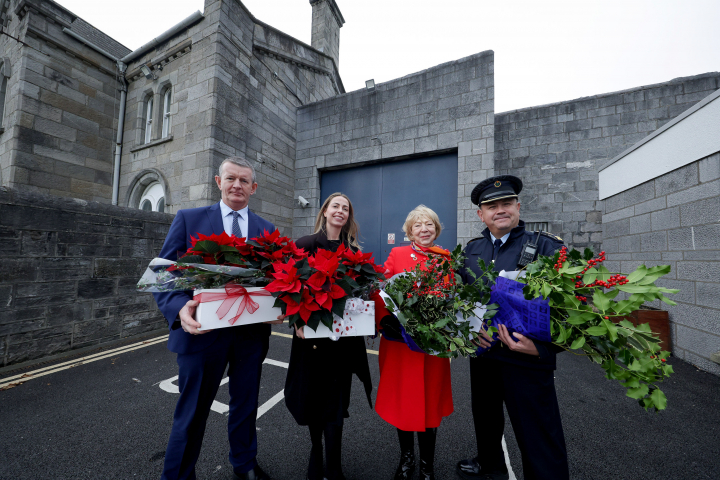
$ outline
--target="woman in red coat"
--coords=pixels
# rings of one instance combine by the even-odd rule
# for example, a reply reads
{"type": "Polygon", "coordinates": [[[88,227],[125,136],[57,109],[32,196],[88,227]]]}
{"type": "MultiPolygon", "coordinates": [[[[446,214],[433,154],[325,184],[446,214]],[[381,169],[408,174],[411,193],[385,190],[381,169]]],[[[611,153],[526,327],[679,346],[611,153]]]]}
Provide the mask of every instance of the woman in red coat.
{"type": "MultiPolygon", "coordinates": [[[[379,349],[380,380],[376,402],[376,412],[386,421],[398,429],[401,457],[395,476],[396,480],[411,479],[415,467],[414,449],[414,432],[418,432],[418,441],[420,452],[420,480],[434,480],[433,467],[436,433],[442,418],[451,414],[453,409],[449,360],[413,351],[402,341],[393,341],[386,338],[400,338],[398,320],[388,312],[380,298],[376,295],[376,319],[383,334],[379,349]]],[[[384,265],[386,278],[412,269],[418,264],[424,264],[429,257],[435,255],[449,256],[449,252],[434,245],[434,241],[439,235],[442,228],[436,213],[422,204],[409,213],[402,230],[413,243],[409,246],[396,247],[392,249],[384,265]]]]}

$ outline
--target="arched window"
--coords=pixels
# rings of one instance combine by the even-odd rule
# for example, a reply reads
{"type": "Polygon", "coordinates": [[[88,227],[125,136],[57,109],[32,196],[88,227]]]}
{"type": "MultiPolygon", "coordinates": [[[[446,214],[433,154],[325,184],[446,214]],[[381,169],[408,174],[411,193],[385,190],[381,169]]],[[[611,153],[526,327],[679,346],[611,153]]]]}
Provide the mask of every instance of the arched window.
{"type": "Polygon", "coordinates": [[[5,74],[5,72],[8,66],[4,62],[0,64],[0,127],[5,125],[4,119],[7,84],[8,78],[5,74]]]}
{"type": "Polygon", "coordinates": [[[149,97],[146,103],[145,128],[144,143],[150,143],[152,136],[152,126],[153,104],[153,97],[149,97]]]}
{"type": "Polygon", "coordinates": [[[171,95],[171,89],[172,88],[168,87],[163,97],[163,107],[162,130],[162,138],[168,137],[170,133],[170,117],[171,95]]]}
{"type": "Polygon", "coordinates": [[[154,182],[147,186],[141,197],[139,207],[141,210],[148,211],[154,211],[164,213],[165,209],[165,200],[164,189],[160,183],[154,182]]]}

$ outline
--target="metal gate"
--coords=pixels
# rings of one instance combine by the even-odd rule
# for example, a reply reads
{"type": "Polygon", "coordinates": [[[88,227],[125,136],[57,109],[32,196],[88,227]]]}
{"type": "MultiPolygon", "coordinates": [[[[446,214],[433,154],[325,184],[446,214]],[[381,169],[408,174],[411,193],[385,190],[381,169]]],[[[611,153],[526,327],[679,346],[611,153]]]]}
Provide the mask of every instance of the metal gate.
{"type": "Polygon", "coordinates": [[[457,217],[458,175],[456,154],[445,154],[431,157],[323,172],[321,178],[321,205],[331,193],[344,192],[352,201],[356,219],[359,223],[361,235],[360,241],[364,252],[374,252],[375,261],[380,263],[386,260],[391,248],[409,244],[401,229],[408,213],[418,205],[423,204],[434,210],[438,215],[444,228],[436,243],[451,250],[457,243],[457,217]]]}

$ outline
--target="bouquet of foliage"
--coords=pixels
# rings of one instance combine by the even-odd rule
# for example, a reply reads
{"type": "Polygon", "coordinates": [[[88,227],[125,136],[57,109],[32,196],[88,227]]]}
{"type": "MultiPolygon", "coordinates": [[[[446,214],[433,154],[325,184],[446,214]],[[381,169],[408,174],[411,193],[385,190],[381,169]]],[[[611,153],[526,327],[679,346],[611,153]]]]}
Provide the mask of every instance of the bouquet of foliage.
{"type": "Polygon", "coordinates": [[[272,264],[273,272],[269,274],[275,279],[265,288],[276,296],[275,307],[281,307],[283,314],[288,316],[289,325],[306,325],[315,331],[321,322],[331,330],[333,323],[333,314],[342,317],[344,312],[346,301],[349,297],[367,297],[374,285],[384,278],[380,273],[384,270],[373,262],[372,253],[355,252],[341,244],[336,252],[320,249],[313,255],[298,259],[290,258],[286,261],[277,261],[272,264]]]}
{"type": "Polygon", "coordinates": [[[270,233],[266,232],[261,236],[248,240],[223,233],[219,235],[214,234],[209,236],[198,234],[198,238],[191,237],[191,247],[179,257],[177,262],[157,258],[152,261],[137,286],[139,292],[163,292],[181,290],[214,289],[222,287],[232,282],[250,286],[265,286],[273,280],[269,275],[273,263],[305,258],[307,254],[296,246],[288,237],[281,237],[279,230],[270,233]]]}
{"type": "MultiPolygon", "coordinates": [[[[538,340],[550,340],[555,345],[569,351],[578,350],[605,369],[607,378],[619,381],[627,390],[627,396],[638,400],[645,409],[666,409],[666,396],[656,385],[673,373],[672,367],[665,362],[670,352],[660,350],[659,339],[646,324],[635,326],[624,317],[648,301],[660,300],[670,305],[676,305],[663,294],[679,291],[656,286],[654,282],[671,270],[669,266],[646,267],[642,265],[629,275],[612,273],[604,265],[605,251],[596,256],[589,248],[582,253],[564,247],[552,257],[541,256],[527,267],[517,280],[527,301],[544,301],[549,308],[548,339],[531,332],[522,332],[538,340]],[[625,299],[615,301],[621,291],[627,294],[625,299]]],[[[497,292],[499,283],[515,282],[498,276],[491,267],[480,263],[481,269],[493,285],[493,296],[497,292]]],[[[497,334],[497,318],[487,323],[491,335],[497,334]]]]}
{"type": "Polygon", "coordinates": [[[475,324],[470,320],[478,318],[488,319],[493,317],[496,312],[496,305],[487,305],[490,300],[490,287],[485,285],[480,277],[473,285],[464,285],[457,272],[462,265],[461,246],[457,246],[448,259],[431,253],[426,263],[416,265],[413,270],[396,275],[384,286],[382,296],[388,310],[396,316],[400,324],[402,337],[411,350],[446,358],[455,358],[459,356],[474,356],[478,347],[471,343],[473,335],[472,329],[480,326],[478,320],[475,324]]]}

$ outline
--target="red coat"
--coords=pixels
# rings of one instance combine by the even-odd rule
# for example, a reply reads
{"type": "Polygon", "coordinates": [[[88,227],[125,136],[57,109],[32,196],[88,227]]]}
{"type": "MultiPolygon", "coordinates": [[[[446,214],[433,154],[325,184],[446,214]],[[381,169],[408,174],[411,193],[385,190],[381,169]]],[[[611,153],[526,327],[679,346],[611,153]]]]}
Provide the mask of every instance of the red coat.
{"type": "MultiPolygon", "coordinates": [[[[450,368],[450,360],[411,351],[405,343],[392,341],[382,338],[380,342],[379,355],[380,380],[375,407],[376,411],[385,421],[402,430],[409,431],[425,431],[425,429],[438,427],[443,417],[450,415],[454,411],[452,398],[450,368]]],[[[389,272],[388,277],[411,269],[418,263],[426,261],[427,257],[408,246],[394,247],[384,265],[389,272]]],[[[378,322],[389,313],[378,295],[376,300],[376,321],[378,322]]]]}

